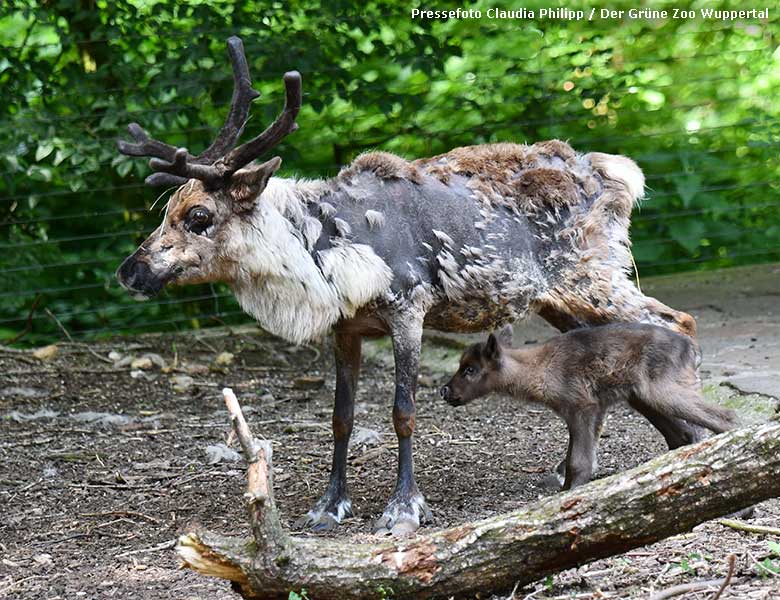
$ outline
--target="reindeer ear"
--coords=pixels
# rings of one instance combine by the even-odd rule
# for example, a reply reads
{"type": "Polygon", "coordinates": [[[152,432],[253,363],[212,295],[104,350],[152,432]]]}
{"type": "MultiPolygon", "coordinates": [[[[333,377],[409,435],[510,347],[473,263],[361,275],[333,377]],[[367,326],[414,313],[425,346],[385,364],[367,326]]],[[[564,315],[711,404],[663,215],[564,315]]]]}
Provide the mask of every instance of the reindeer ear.
{"type": "Polygon", "coordinates": [[[501,347],[495,335],[491,333],[485,345],[485,357],[490,360],[494,360],[499,358],[501,354],[501,347]]]}
{"type": "Polygon", "coordinates": [[[259,165],[250,165],[236,172],[231,178],[228,190],[233,200],[240,203],[253,203],[266,187],[269,179],[278,169],[282,162],[281,157],[275,157],[259,165]]]}
{"type": "Polygon", "coordinates": [[[498,340],[503,347],[513,347],[513,328],[511,324],[507,324],[497,331],[496,333],[498,340]]]}

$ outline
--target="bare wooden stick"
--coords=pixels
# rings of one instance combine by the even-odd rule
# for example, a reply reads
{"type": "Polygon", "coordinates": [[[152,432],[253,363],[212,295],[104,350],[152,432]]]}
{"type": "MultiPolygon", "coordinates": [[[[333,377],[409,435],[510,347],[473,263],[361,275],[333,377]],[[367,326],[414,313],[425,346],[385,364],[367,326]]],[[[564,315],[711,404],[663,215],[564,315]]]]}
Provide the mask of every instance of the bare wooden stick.
{"type": "Polygon", "coordinates": [[[710,600],[717,600],[721,597],[723,593],[730,583],[732,579],[734,573],[736,560],[736,556],[732,553],[728,558],[728,570],[727,574],[720,587],[716,593],[710,600]]]}
{"type": "MultiPolygon", "coordinates": [[[[185,565],[203,574],[229,579],[246,599],[286,598],[290,590],[303,587],[318,600],[376,597],[384,590],[397,599],[464,596],[511,589],[514,584],[526,585],[549,574],[623,552],[689,530],[700,523],[780,495],[780,423],[772,422],[735,430],[671,452],[631,470],[534,502],[515,512],[420,535],[410,540],[376,539],[376,543],[358,543],[353,540],[288,536],[283,530],[273,501],[270,444],[254,440],[232,392],[224,391],[234,428],[249,460],[248,488],[249,510],[254,540],[224,537],[208,532],[192,532],[181,537],[176,548],[185,565]]],[[[686,590],[723,585],[723,578],[712,582],[698,582],[686,590]]]]}
{"type": "Polygon", "coordinates": [[[664,600],[692,592],[697,592],[706,590],[721,585],[724,580],[722,579],[716,579],[712,580],[707,580],[676,585],[656,593],[647,600],[664,600]]]}
{"type": "Polygon", "coordinates": [[[245,494],[253,536],[258,548],[258,557],[267,556],[272,557],[283,550],[289,543],[289,539],[282,526],[274,501],[272,475],[272,446],[270,442],[257,440],[253,435],[245,419],[238,401],[231,388],[223,388],[223,396],[227,407],[234,432],[241,446],[247,462],[247,490],[245,494]]]}
{"type": "Polygon", "coordinates": [[[718,523],[724,526],[737,530],[752,533],[772,535],[780,536],[780,528],[769,527],[749,524],[737,520],[729,519],[720,519],[718,523]]]}
{"type": "Polygon", "coordinates": [[[732,553],[728,558],[728,571],[726,577],[722,579],[706,580],[677,585],[670,587],[655,594],[648,599],[650,600],[663,600],[692,592],[703,591],[711,587],[720,586],[710,600],[718,600],[730,583],[734,574],[736,557],[732,553]]]}

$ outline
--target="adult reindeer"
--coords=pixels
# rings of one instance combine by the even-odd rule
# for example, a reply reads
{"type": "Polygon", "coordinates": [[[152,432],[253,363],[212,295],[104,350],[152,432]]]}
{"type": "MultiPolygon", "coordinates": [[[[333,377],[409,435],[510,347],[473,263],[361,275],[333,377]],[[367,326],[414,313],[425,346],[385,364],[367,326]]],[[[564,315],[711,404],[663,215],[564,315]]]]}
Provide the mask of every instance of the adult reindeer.
{"type": "MultiPolygon", "coordinates": [[[[137,123],[128,128],[136,143],[118,142],[123,155],[150,156],[154,173],[145,180],[151,185],[180,186],[169,200],[163,223],[117,270],[118,281],[139,300],[152,297],[166,285],[226,281],[244,309],[268,331],[297,344],[335,332],[336,389],[333,428],[335,443],[330,481],[324,494],[300,525],[328,529],[352,513],[346,479],[347,446],[353,425],[353,406],[364,337],[391,335],[396,368],[393,422],[399,443],[398,483],[375,531],[401,533],[416,529],[430,514],[414,479],[412,461],[412,436],[415,426],[415,395],[423,327],[460,333],[495,329],[535,311],[560,330],[621,320],[657,323],[694,336],[695,319],[642,295],[626,276],[630,261],[629,218],[634,202],[643,194],[644,178],[639,168],[626,157],[597,153],[579,154],[557,139],[528,146],[502,143],[457,148],[445,154],[411,162],[381,151],[362,155],[332,179],[311,181],[272,177],[282,161],[277,157],[260,164],[252,162],[294,131],[301,102],[301,77],[296,71],[285,74],[286,104],[278,119],[256,138],[235,147],[257,92],[253,90],[241,41],[234,37],[227,40],[236,84],[226,123],[210,147],[198,155],[149,138],[137,123]]],[[[651,413],[647,415],[665,435],[690,440],[697,434],[689,424],[651,413]]]]}

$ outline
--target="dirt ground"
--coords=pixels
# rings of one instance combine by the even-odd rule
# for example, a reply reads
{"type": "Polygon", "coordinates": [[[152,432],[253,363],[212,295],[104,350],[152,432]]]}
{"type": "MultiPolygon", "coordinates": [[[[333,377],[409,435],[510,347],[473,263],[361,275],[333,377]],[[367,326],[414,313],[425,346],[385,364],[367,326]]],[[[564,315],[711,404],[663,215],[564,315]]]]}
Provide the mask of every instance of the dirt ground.
{"type": "MultiPolygon", "coordinates": [[[[227,384],[236,390],[254,431],[273,441],[277,502],[289,526],[317,500],[327,481],[331,448],[329,423],[334,381],[328,346],[296,348],[251,328],[117,339],[109,343],[60,344],[55,356],[36,358],[29,352],[0,350],[0,598],[49,599],[100,598],[233,600],[229,584],[181,569],[172,547],[178,535],[199,527],[227,534],[249,534],[242,509],[243,463],[225,445],[229,429],[219,390],[227,384]]],[[[544,485],[548,473],[565,451],[565,427],[547,412],[496,397],[454,410],[438,398],[436,388],[457,359],[464,338],[428,336],[419,388],[415,460],[418,482],[433,511],[437,529],[519,508],[527,502],[554,491],[544,485]]],[[[774,416],[780,384],[780,317],[777,313],[778,267],[763,267],[760,273],[735,271],[721,276],[648,281],[644,287],[671,305],[691,311],[698,317],[705,356],[703,371],[708,397],[738,407],[746,422],[774,416]],[[735,293],[715,294],[729,280],[735,293]]],[[[780,558],[769,543],[780,539],[740,532],[711,521],[686,534],[615,557],[564,572],[514,592],[516,598],[642,598],[676,584],[724,576],[729,554],[737,555],[735,578],[721,598],[780,598],[780,558]]],[[[392,384],[388,343],[367,344],[348,471],[356,516],[331,535],[365,537],[391,493],[395,474],[395,443],[390,420],[392,384]]],[[[630,468],[664,451],[662,439],[641,417],[620,406],[609,415],[600,452],[600,477],[630,468]]],[[[555,331],[533,320],[516,328],[517,345],[553,335],[555,331]]],[[[760,504],[751,524],[780,526],[780,499],[760,504]]],[[[713,590],[680,597],[711,598],[713,590]]]]}

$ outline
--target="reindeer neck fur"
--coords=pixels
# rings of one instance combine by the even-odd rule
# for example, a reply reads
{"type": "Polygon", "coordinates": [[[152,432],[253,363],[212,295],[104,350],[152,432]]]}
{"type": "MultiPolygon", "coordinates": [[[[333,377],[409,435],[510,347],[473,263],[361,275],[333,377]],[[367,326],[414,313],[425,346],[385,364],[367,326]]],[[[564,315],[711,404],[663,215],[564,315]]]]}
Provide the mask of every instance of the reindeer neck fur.
{"type": "Polygon", "coordinates": [[[524,400],[534,402],[544,402],[549,354],[544,343],[542,345],[519,349],[503,348],[497,381],[497,391],[524,400]]]}
{"type": "Polygon", "coordinates": [[[313,249],[322,231],[321,223],[309,214],[309,206],[329,191],[328,182],[271,178],[251,212],[236,223],[227,252],[232,259],[234,267],[231,276],[231,286],[242,308],[256,319],[268,331],[295,343],[301,343],[324,336],[338,320],[354,316],[358,309],[388,293],[392,274],[390,267],[367,245],[350,243],[345,239],[317,252],[313,249]]]}

